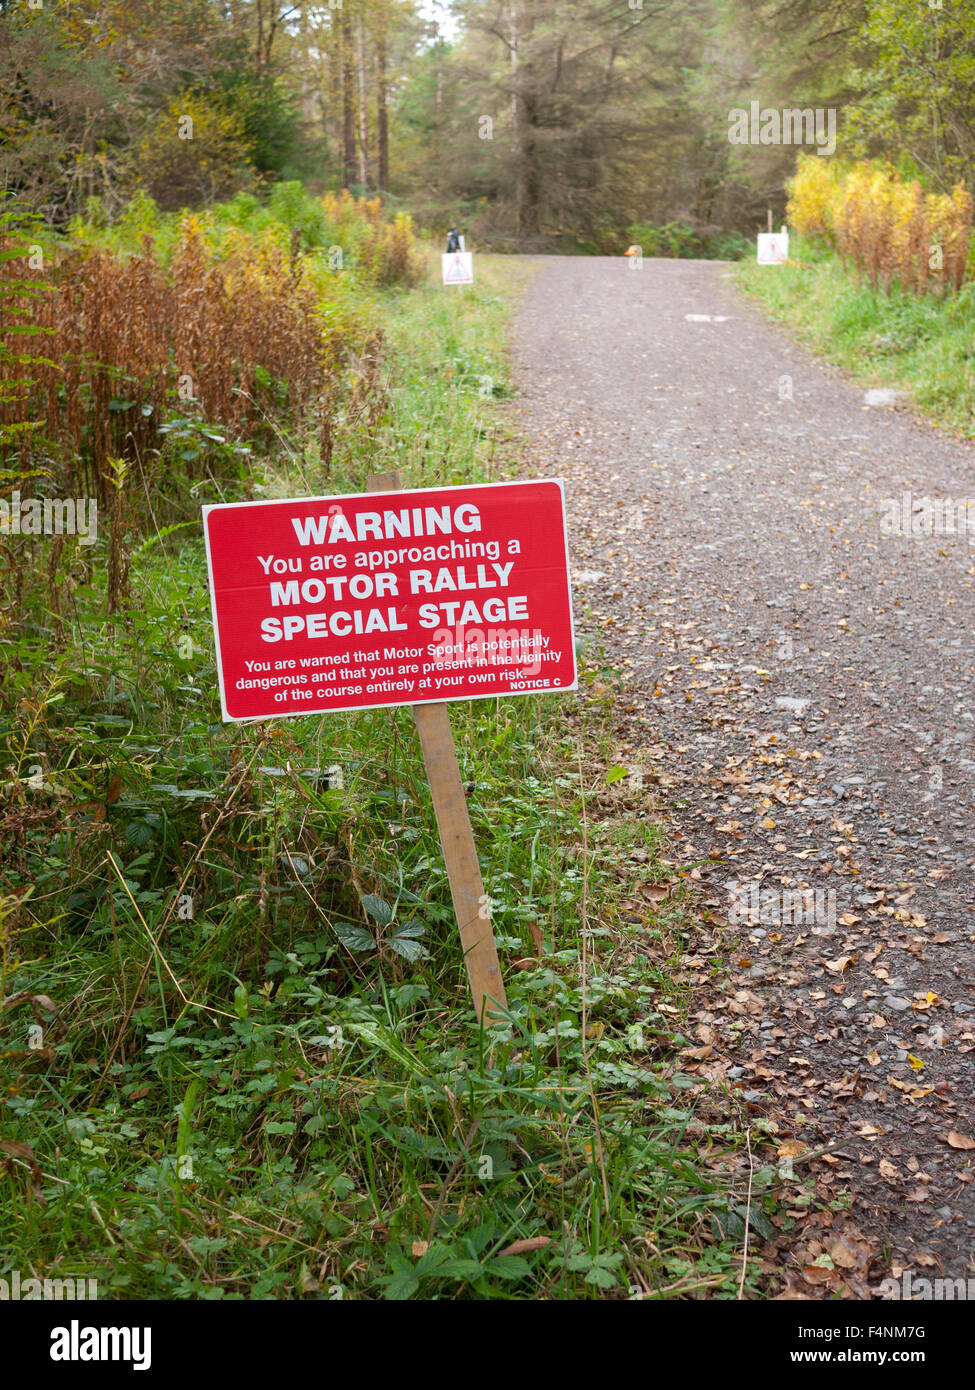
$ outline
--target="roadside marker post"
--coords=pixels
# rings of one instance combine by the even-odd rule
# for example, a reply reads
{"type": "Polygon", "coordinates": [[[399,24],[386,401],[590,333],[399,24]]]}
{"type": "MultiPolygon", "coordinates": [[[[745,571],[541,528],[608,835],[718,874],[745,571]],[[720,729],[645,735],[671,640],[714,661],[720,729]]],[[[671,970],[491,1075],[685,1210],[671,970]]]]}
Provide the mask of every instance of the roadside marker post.
{"type": "Polygon", "coordinates": [[[250,721],[342,710],[413,706],[476,1014],[480,1022],[501,1021],[507,999],[447,707],[449,701],[574,690],[577,684],[563,489],[558,479],[402,490],[397,472],[370,476],[367,494],[214,505],[202,509],[223,720],[250,721]]]}
{"type": "Polygon", "coordinates": [[[472,284],[474,279],[473,272],[473,253],[462,251],[442,254],[442,277],[444,285],[459,285],[472,284]]]}
{"type": "Polygon", "coordinates": [[[779,233],[759,233],[757,240],[757,263],[761,265],[782,265],[788,263],[789,249],[789,235],[787,229],[784,225],[779,233]]]}

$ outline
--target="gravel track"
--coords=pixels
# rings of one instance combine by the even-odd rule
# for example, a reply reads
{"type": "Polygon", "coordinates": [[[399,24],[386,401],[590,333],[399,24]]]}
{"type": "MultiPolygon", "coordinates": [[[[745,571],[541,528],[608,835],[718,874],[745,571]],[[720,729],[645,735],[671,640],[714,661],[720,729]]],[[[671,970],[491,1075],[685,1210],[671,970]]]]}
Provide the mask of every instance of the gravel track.
{"type": "MultiPolygon", "coordinates": [[[[732,268],[723,263],[542,257],[516,323],[514,427],[528,438],[533,472],[567,479],[577,616],[624,675],[620,725],[633,754],[671,806],[682,864],[698,864],[711,915],[733,923],[737,1024],[702,1070],[737,1086],[749,1111],[776,1119],[780,1135],[832,1151],[823,1181],[852,1193],[851,1229],[873,1253],[849,1270],[853,1296],[869,1296],[866,1268],[975,1277],[975,1110],[975,891],[972,810],[975,799],[975,501],[971,535],[926,534],[922,498],[975,499],[975,451],[900,408],[866,405],[864,391],[822,365],[759,315],[734,289],[732,268]],[[910,493],[918,535],[884,533],[885,502],[910,493]]],[[[798,1276],[785,1296],[816,1297],[817,1275],[798,1276]]],[[[705,1011],[696,1016],[701,1040],[721,1022],[705,1011]]]]}

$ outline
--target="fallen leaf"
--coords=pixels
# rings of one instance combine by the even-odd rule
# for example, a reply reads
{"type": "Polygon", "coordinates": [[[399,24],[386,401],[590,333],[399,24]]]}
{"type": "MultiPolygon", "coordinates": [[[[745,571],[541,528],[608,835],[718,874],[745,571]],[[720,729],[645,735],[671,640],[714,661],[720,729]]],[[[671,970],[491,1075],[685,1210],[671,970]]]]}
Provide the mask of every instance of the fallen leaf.
{"type": "Polygon", "coordinates": [[[934,1087],[926,1087],[924,1088],[910,1085],[892,1076],[888,1076],[888,1081],[891,1085],[905,1093],[912,1099],[920,1099],[934,1091],[934,1087]]]}
{"type": "Polygon", "coordinates": [[[852,1250],[842,1240],[838,1240],[828,1249],[834,1264],[846,1269],[856,1268],[858,1259],[852,1250]]]}
{"type": "Polygon", "coordinates": [[[545,1236],[517,1240],[498,1253],[497,1258],[519,1255],[546,1248],[550,1244],[552,1238],[545,1236]]]}
{"type": "Polygon", "coordinates": [[[975,1150],[975,1139],[954,1131],[948,1134],[946,1142],[953,1148],[966,1151],[975,1150]]]}
{"type": "Polygon", "coordinates": [[[0,1140],[0,1151],[4,1152],[15,1158],[25,1161],[31,1166],[36,1165],[36,1159],[30,1146],[23,1141],[9,1140],[0,1140]]]}
{"type": "Polygon", "coordinates": [[[40,1166],[30,1146],[22,1141],[8,1140],[0,1140],[0,1152],[10,1155],[7,1164],[8,1170],[12,1169],[15,1163],[25,1164],[30,1170],[30,1184],[28,1202],[32,1196],[36,1196],[41,1205],[46,1207],[47,1203],[43,1195],[41,1183],[43,1176],[40,1166]]]}
{"type": "Polygon", "coordinates": [[[654,902],[659,902],[665,900],[669,895],[669,889],[667,886],[653,885],[645,885],[642,891],[647,898],[654,902]]]}

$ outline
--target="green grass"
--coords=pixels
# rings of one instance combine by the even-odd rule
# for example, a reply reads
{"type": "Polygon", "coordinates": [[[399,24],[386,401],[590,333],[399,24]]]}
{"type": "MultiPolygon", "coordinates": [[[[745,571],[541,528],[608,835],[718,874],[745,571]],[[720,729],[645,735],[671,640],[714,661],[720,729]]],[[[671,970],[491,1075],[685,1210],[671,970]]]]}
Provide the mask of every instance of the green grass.
{"type": "MultiPolygon", "coordinates": [[[[287,720],[267,727],[220,723],[201,536],[191,525],[132,551],[132,604],[106,620],[104,537],[85,568],[66,543],[57,612],[35,552],[28,622],[4,631],[7,670],[0,721],[4,858],[0,879],[0,1053],[5,1149],[0,1150],[0,1271],[41,1278],[96,1277],[101,1298],[489,1298],[737,1297],[745,1232],[743,1133],[734,1102],[680,1071],[689,983],[682,956],[695,916],[679,885],[665,903],[641,898],[642,886],[668,881],[665,837],[639,791],[608,777],[613,673],[587,666],[580,695],[456,703],[452,720],[508,989],[511,1025],[482,1033],[473,1022],[447,883],[412,718],[406,710],[287,720]]],[[[373,431],[348,429],[326,479],[313,446],[287,440],[256,476],[274,494],[360,490],[369,471],[397,465],[410,485],[511,476],[519,459],[493,403],[509,391],[506,343],[509,312],[527,269],[484,256],[476,288],[447,293],[435,284],[382,297],[390,347],[387,414],[373,431]]],[[[778,1177],[765,1165],[752,1182],[752,1243],[769,1234],[778,1177]]]]}
{"type": "Polygon", "coordinates": [[[838,257],[810,242],[794,240],[789,265],[763,268],[752,260],[742,262],[737,273],[740,288],[759,301],[772,316],[795,330],[803,341],[825,359],[846,369],[865,387],[887,387],[907,391],[917,407],[937,423],[967,437],[975,436],[975,283],[970,282],[957,294],[943,299],[902,293],[896,284],[889,294],[872,288],[843,267],[838,257]]]}

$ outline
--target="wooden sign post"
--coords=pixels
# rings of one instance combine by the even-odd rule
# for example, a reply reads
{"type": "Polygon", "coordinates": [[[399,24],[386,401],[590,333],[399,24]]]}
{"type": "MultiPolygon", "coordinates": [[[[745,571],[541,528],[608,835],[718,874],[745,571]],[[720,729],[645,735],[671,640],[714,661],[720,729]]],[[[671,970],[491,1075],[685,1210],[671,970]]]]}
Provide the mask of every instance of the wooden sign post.
{"type": "MultiPolygon", "coordinates": [[[[492,1003],[506,1009],[507,1004],[490,914],[490,906],[485,893],[446,703],[414,704],[413,709],[441,842],[475,1010],[479,1021],[488,1022],[500,1018],[492,1003]]],[[[369,476],[367,487],[370,492],[400,491],[401,479],[396,471],[369,476]]]]}

